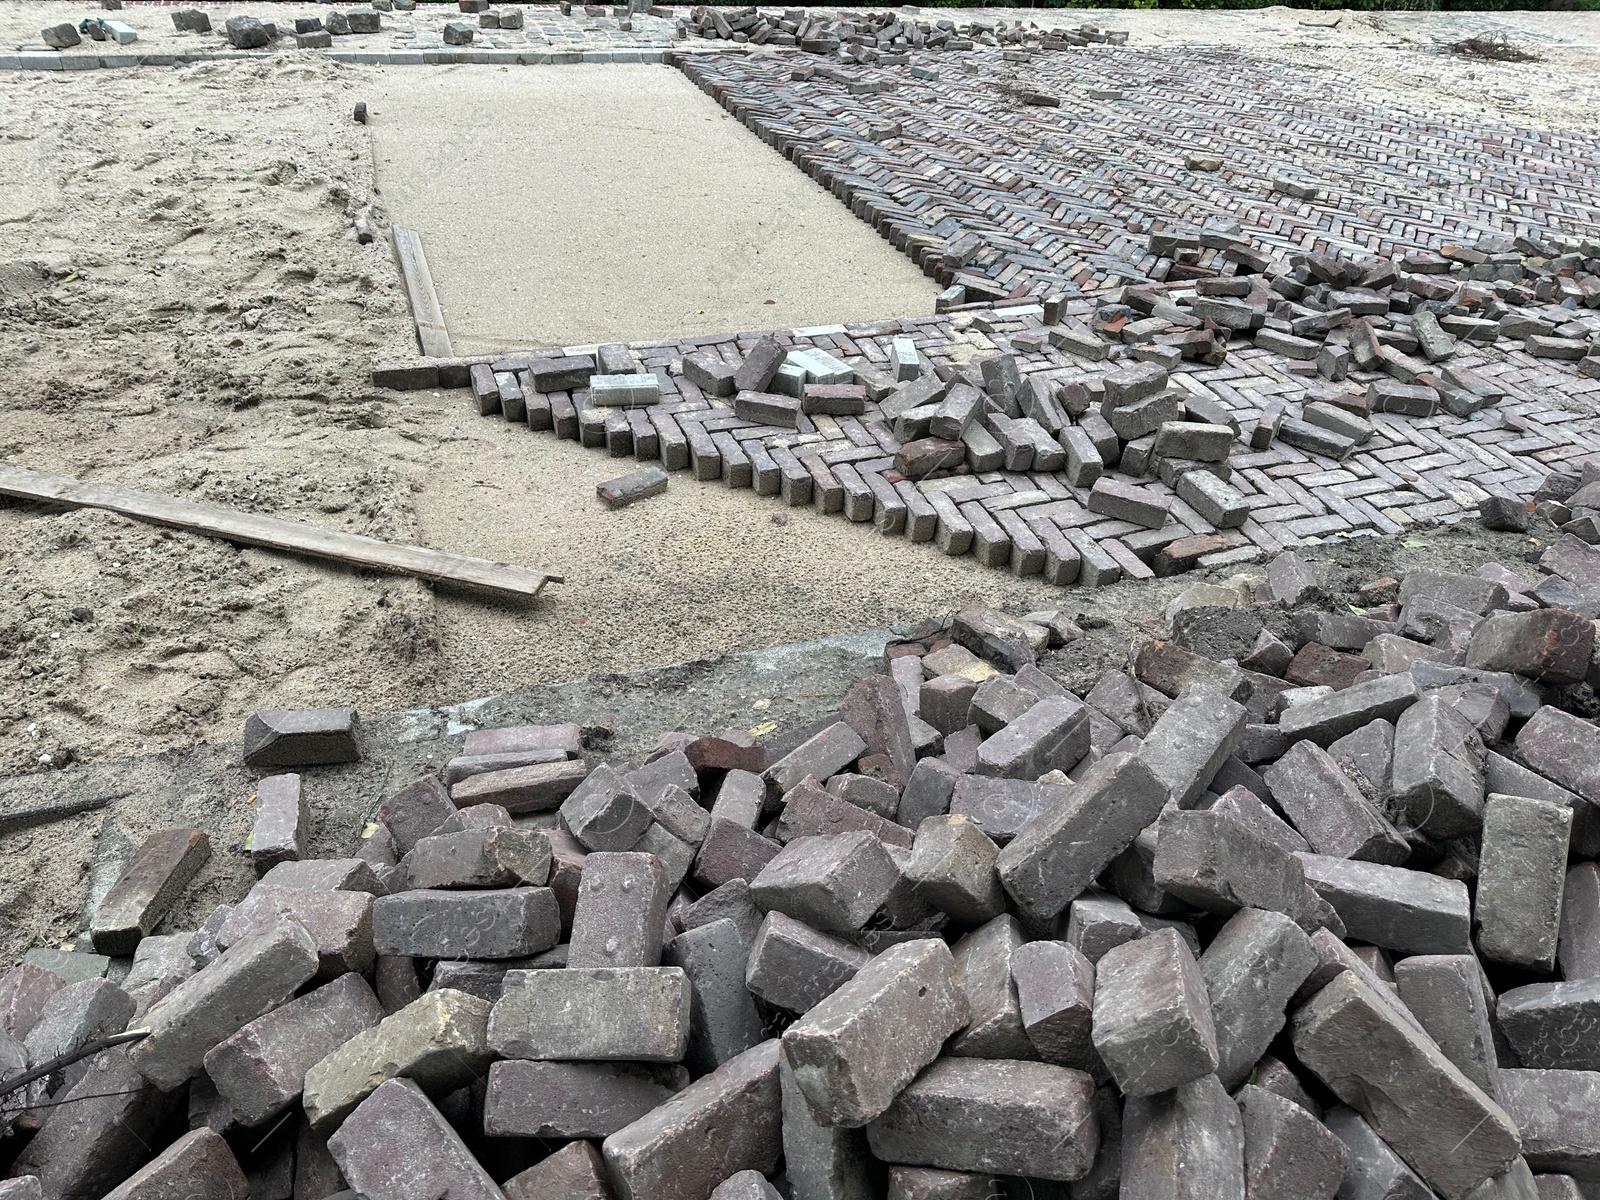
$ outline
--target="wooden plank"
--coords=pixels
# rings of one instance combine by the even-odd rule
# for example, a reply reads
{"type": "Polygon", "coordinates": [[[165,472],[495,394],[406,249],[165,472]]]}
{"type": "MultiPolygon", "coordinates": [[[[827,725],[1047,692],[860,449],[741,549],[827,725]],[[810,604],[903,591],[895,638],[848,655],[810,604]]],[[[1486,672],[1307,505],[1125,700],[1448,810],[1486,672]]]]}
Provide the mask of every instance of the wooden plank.
{"type": "Polygon", "coordinates": [[[454,356],[442,313],[433,285],[419,234],[407,228],[393,225],[392,232],[394,246],[410,301],[421,351],[426,356],[448,358],[454,356]]]}
{"type": "Polygon", "coordinates": [[[0,464],[0,495],[47,503],[104,509],[145,521],[213,535],[232,542],[275,549],[466,586],[506,596],[535,597],[546,583],[563,583],[563,577],[542,568],[528,568],[325,529],[295,521],[213,507],[170,497],[50,475],[0,464]]]}

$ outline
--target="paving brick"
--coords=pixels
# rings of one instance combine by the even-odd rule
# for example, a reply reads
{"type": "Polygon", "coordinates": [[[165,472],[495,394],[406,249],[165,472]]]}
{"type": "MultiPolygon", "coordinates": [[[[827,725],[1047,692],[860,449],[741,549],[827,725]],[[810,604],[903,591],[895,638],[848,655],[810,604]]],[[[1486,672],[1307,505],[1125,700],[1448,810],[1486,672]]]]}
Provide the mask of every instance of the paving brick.
{"type": "Polygon", "coordinates": [[[1549,973],[1555,966],[1573,814],[1566,806],[1531,798],[1490,794],[1485,805],[1475,907],[1478,951],[1487,959],[1549,973]]]}
{"type": "Polygon", "coordinates": [[[351,1037],[304,1072],[303,1097],[305,1112],[313,1128],[323,1135],[340,1126],[381,1084],[396,1079],[410,1080],[435,1096],[442,1096],[479,1078],[491,1059],[486,1033],[491,1006],[479,997],[448,989],[431,991],[369,1028],[351,1037]]]}
{"type": "Polygon", "coordinates": [[[1290,853],[1310,849],[1308,843],[1295,829],[1270,809],[1246,786],[1238,785],[1228,789],[1204,810],[1227,817],[1243,825],[1253,833],[1290,853]]]}
{"type": "Polygon", "coordinates": [[[688,1086],[688,1075],[680,1066],[634,1063],[537,1062],[511,1058],[489,1066],[484,1104],[484,1131],[491,1136],[514,1136],[557,1139],[572,1138],[604,1138],[634,1122],[688,1086]]]}
{"type": "Polygon", "coordinates": [[[1166,930],[1113,948],[1097,963],[1093,1029],[1093,1043],[1125,1096],[1145,1096],[1174,1088],[1215,1071],[1218,1063],[1216,1035],[1203,978],[1187,946],[1174,931],[1166,930]]]}
{"type": "Polygon", "coordinates": [[[250,1184],[228,1144],[211,1129],[201,1128],[184,1134],[119,1186],[106,1194],[107,1200],[164,1200],[176,1196],[244,1196],[250,1194],[250,1184]]]}
{"type": "Polygon", "coordinates": [[[619,1200],[696,1200],[709,1194],[720,1182],[742,1170],[773,1171],[782,1153],[782,1110],[778,1068],[778,1041],[769,1039],[690,1085],[671,1100],[605,1140],[603,1151],[619,1200]]]}
{"type": "Polygon", "coordinates": [[[40,1132],[20,1151],[9,1172],[11,1176],[32,1175],[39,1179],[44,1196],[102,1196],[127,1179],[146,1158],[160,1128],[177,1107],[182,1092],[162,1090],[147,1081],[130,1062],[126,1050],[115,1049],[93,1057],[81,1079],[55,1099],[65,1102],[47,1110],[40,1132]]]}
{"type": "Polygon", "coordinates": [[[779,1070],[782,1099],[782,1128],[785,1170],[796,1197],[815,1197],[821,1200],[864,1200],[874,1194],[874,1185],[881,1171],[869,1153],[865,1133],[859,1129],[834,1128],[817,1123],[787,1061],[779,1054],[779,1070]]]}
{"type": "Polygon", "coordinates": [[[549,880],[552,855],[549,841],[539,831],[500,827],[470,829],[422,838],[401,861],[407,883],[412,889],[506,887],[520,885],[544,886],[549,880]]]}
{"type": "MultiPolygon", "coordinates": [[[[299,890],[354,891],[378,895],[386,891],[369,863],[359,858],[342,859],[312,859],[276,864],[262,878],[258,886],[299,890]]],[[[201,930],[213,934],[225,923],[234,906],[225,906],[229,911],[218,917],[216,909],[201,930]]]]}
{"type": "MultiPolygon", "coordinates": [[[[123,981],[123,989],[136,1003],[134,1021],[154,1003],[196,972],[197,966],[188,952],[189,933],[145,937],[135,952],[128,974],[123,981]]],[[[4,982],[0,979],[0,995],[4,994],[4,982]]],[[[0,1028],[5,1023],[0,1018],[0,1028]]]]}
{"type": "Polygon", "coordinates": [[[1081,1177],[1088,1169],[1097,1148],[1098,1125],[1092,1113],[1093,1082],[1085,1073],[1049,1064],[955,1059],[943,1059],[931,1066],[897,1097],[890,1108],[866,1127],[873,1154],[886,1161],[977,1172],[1021,1175],[1039,1179],[1069,1180],[1081,1177]]]}
{"type": "Polygon", "coordinates": [[[1398,865],[1410,856],[1410,847],[1403,836],[1371,804],[1330,753],[1308,739],[1296,743],[1263,774],[1279,807],[1318,854],[1398,865]]]}
{"type": "Polygon", "coordinates": [[[44,1009],[50,997],[65,985],[65,980],[54,972],[24,961],[0,976],[0,1028],[17,1041],[23,1040],[44,1009]]]}
{"type": "Polygon", "coordinates": [[[1180,476],[1175,488],[1178,498],[1190,506],[1212,525],[1220,529],[1236,529],[1243,525],[1250,516],[1251,506],[1245,495],[1229,483],[1204,470],[1191,470],[1180,476]]]}
{"type": "Polygon", "coordinates": [[[951,916],[960,925],[971,927],[983,924],[1004,912],[1005,894],[996,871],[998,848],[973,822],[962,816],[932,815],[918,826],[910,860],[903,872],[923,900],[951,916]]]}
{"type": "Polygon", "coordinates": [[[711,1194],[711,1200],[782,1200],[781,1195],[759,1171],[745,1170],[730,1176],[715,1188],[711,1194]]]}
{"type": "Polygon", "coordinates": [[[1167,522],[1170,502],[1151,490],[1103,476],[1095,482],[1088,498],[1087,505],[1090,511],[1100,513],[1153,529],[1160,529],[1167,522]]]}
{"type": "Polygon", "coordinates": [[[1147,826],[1158,817],[1169,796],[1168,788],[1141,757],[1113,753],[1095,763],[1077,785],[1023,826],[1020,832],[999,854],[996,865],[1001,882],[1022,911],[1040,922],[1054,919],[1147,826]]]}
{"type": "Polygon", "coordinates": [[[1198,961],[1209,996],[1219,1056],[1217,1074],[1225,1087],[1236,1087],[1245,1080],[1283,1027],[1288,1003],[1316,965],[1317,957],[1309,939],[1293,921],[1279,913],[1245,908],[1231,917],[1198,961]]]}
{"type": "Polygon", "coordinates": [[[625,851],[631,849],[654,818],[649,808],[640,801],[622,774],[608,764],[600,764],[561,803],[562,824],[590,851],[625,851]]]}
{"type": "Polygon", "coordinates": [[[869,832],[861,831],[830,836],[795,838],[751,880],[751,897],[764,911],[778,910],[823,931],[844,932],[861,929],[889,896],[900,874],[879,840],[869,832]]]}
{"type": "Polygon", "coordinates": [[[1348,1155],[1343,1143],[1303,1107],[1257,1086],[1247,1085],[1237,1095],[1243,1126],[1246,1195],[1255,1200],[1333,1200],[1344,1180],[1348,1155]]]}
{"type": "Polygon", "coordinates": [[[1025,938],[1015,919],[1003,914],[959,939],[952,948],[958,983],[966,997],[971,1016],[967,1027],[952,1039],[946,1053],[960,1057],[1031,1059],[1037,1056],[1024,1030],[1010,964],[1011,955],[1024,944],[1025,938]]]}
{"type": "Polygon", "coordinates": [[[1213,1075],[1204,1076],[1163,1093],[1130,1098],[1124,1108],[1121,1145],[1122,1194],[1132,1197],[1170,1198],[1174,1200],[1199,1200],[1203,1197],[1237,1197],[1245,1195],[1243,1125],[1237,1106],[1213,1075]]]}
{"type": "Polygon", "coordinates": [[[681,931],[686,932],[717,920],[730,919],[739,931],[747,948],[752,944],[765,917],[750,898],[748,882],[741,880],[735,880],[712,890],[692,903],[678,910],[678,923],[681,931]]]}
{"type": "Polygon", "coordinates": [[[768,913],[749,951],[745,980],[750,992],[769,1004],[800,1015],[807,1012],[849,980],[872,958],[868,952],[846,941],[817,931],[780,912],[768,913]]]}
{"type": "Polygon", "coordinates": [[[1472,1082],[1490,1096],[1499,1099],[1499,1069],[1480,965],[1472,955],[1413,955],[1395,964],[1394,977],[1400,998],[1440,1049],[1472,1082]]]}
{"type": "Polygon", "coordinates": [[[1569,980],[1600,978],[1600,867],[1592,863],[1580,862],[1572,865],[1566,876],[1559,929],[1558,958],[1563,978],[1569,980]]]}
{"type": "Polygon", "coordinates": [[[669,478],[665,470],[655,467],[646,467],[600,483],[596,489],[596,495],[609,509],[616,510],[648,498],[663,494],[668,490],[669,478]]]}
{"type": "Polygon", "coordinates": [[[1587,1182],[1595,1178],[1600,1159],[1600,1072],[1527,1069],[1506,1069],[1501,1075],[1503,1101],[1507,1112],[1521,1132],[1524,1156],[1535,1171],[1568,1172],[1587,1182]]]}
{"type": "Polygon", "coordinates": [[[578,1140],[568,1143],[540,1162],[504,1182],[502,1187],[507,1200],[613,1200],[603,1157],[593,1142],[578,1140]]]}
{"type": "Polygon", "coordinates": [[[778,839],[786,843],[805,837],[829,837],[854,832],[868,832],[886,843],[910,848],[914,836],[910,830],[847,801],[817,786],[814,780],[807,780],[785,793],[782,813],[775,828],[778,839]]]}
{"type": "Polygon", "coordinates": [[[1047,1062],[1091,1072],[1100,1068],[1091,1038],[1095,972],[1092,962],[1080,951],[1064,941],[1034,941],[1011,950],[1009,976],[1016,990],[1018,1010],[1025,1034],[1038,1056],[1047,1062]]]}
{"type": "Polygon", "coordinates": [[[676,1062],[683,1058],[689,1034],[691,989],[686,974],[679,968],[570,968],[563,970],[508,970],[500,999],[494,1006],[487,1025],[490,1049],[504,1057],[553,1060],[676,1062]]]}
{"type": "MultiPolygon", "coordinates": [[[[726,775],[716,793],[716,797],[709,811],[711,820],[725,820],[752,830],[758,825],[765,800],[765,785],[758,774],[735,769],[726,775]]],[[[708,821],[707,834],[711,825],[708,821]]]]}
{"type": "Polygon", "coordinates": [[[865,754],[884,761],[886,780],[896,788],[902,787],[916,764],[916,751],[899,688],[890,676],[870,676],[853,685],[840,708],[844,721],[860,736],[866,747],[865,754]]]}
{"type": "Polygon", "coordinates": [[[261,883],[256,886],[231,912],[216,934],[217,946],[226,949],[287,919],[303,927],[315,943],[319,959],[318,976],[327,979],[348,971],[365,972],[373,961],[373,897],[365,892],[284,888],[261,883]]]}
{"type": "Polygon", "coordinates": [[[1037,816],[1056,805],[1067,795],[1069,788],[1064,785],[963,774],[957,777],[950,803],[950,813],[970,818],[987,836],[999,844],[1008,843],[1037,816]]]}
{"type": "Polygon", "coordinates": [[[692,987],[689,1038],[684,1062],[696,1074],[708,1072],[763,1041],[763,1026],[745,979],[748,947],[736,924],[725,918],[687,931],[674,938],[666,949],[664,963],[683,969],[692,987]]]}
{"type": "Polygon", "coordinates": [[[1344,1106],[1336,1106],[1326,1113],[1325,1124],[1344,1145],[1347,1158],[1346,1175],[1355,1196],[1363,1200],[1368,1197],[1398,1200],[1433,1200],[1434,1193],[1357,1112],[1344,1106]]]}
{"type": "Polygon", "coordinates": [[[334,764],[359,761],[360,753],[356,735],[357,715],[354,709],[319,709],[266,711],[255,713],[246,722],[244,733],[244,761],[247,766],[268,768],[334,764]]]}
{"type": "Polygon", "coordinates": [[[570,938],[568,967],[653,967],[660,963],[663,931],[670,894],[661,864],[652,854],[596,852],[586,858],[570,938]]]}
{"type": "Polygon", "coordinates": [[[1502,992],[1496,1003],[1496,1022],[1523,1067],[1583,1071],[1600,1069],[1600,1051],[1590,1033],[1600,1016],[1600,981],[1584,980],[1566,982],[1529,984],[1502,992]]]}
{"type": "Polygon", "coordinates": [[[1595,623],[1561,609],[1542,609],[1526,613],[1494,613],[1477,627],[1468,646],[1465,666],[1478,669],[1514,672],[1541,681],[1559,684],[1580,682],[1587,675],[1595,641],[1595,623]]]}
{"type": "Polygon", "coordinates": [[[1025,712],[986,740],[979,748],[977,770],[982,775],[1033,780],[1052,770],[1069,771],[1089,750],[1089,721],[1086,707],[1074,697],[1050,696],[1038,701],[1025,712]]]}
{"type": "Polygon", "coordinates": [[[109,955],[130,955],[142,938],[152,932],[182,894],[184,888],[210,857],[210,842],[205,832],[197,828],[159,830],[143,841],[96,909],[91,922],[91,935],[96,951],[109,955]]]}
{"type": "Polygon", "coordinates": [[[1298,856],[1253,833],[1248,827],[1220,813],[1208,811],[1185,812],[1173,810],[1162,815],[1150,867],[1150,885],[1166,896],[1226,916],[1244,907],[1283,913],[1309,932],[1323,927],[1344,934],[1344,924],[1333,908],[1310,888],[1298,856]]]}
{"type": "Polygon", "coordinates": [[[152,1032],[129,1051],[130,1061],[147,1080],[165,1090],[175,1089],[200,1071],[204,1054],[250,1021],[279,1005],[315,974],[318,966],[317,949],[310,935],[300,925],[284,921],[246,937],[172,991],[145,1014],[144,1026],[152,1032]]]}
{"type": "Polygon", "coordinates": [[[1210,782],[1224,761],[1239,748],[1248,716],[1244,706],[1207,689],[1195,688],[1182,693],[1156,722],[1137,754],[1157,778],[1169,788],[1172,800],[1181,808],[1190,807],[1210,782]]]}
{"type": "Polygon", "coordinates": [[[1392,675],[1357,684],[1328,696],[1289,708],[1280,716],[1279,727],[1291,742],[1306,739],[1324,747],[1376,720],[1393,722],[1420,699],[1421,693],[1415,680],[1408,675],[1392,675]]]}
{"type": "Polygon", "coordinates": [[[374,946],[378,954],[404,957],[492,959],[517,958],[539,953],[558,943],[561,929],[560,910],[551,888],[514,888],[488,891],[413,890],[376,899],[372,913],[374,946]]]}
{"type": "MultiPolygon", "coordinates": [[[[68,984],[49,997],[36,1021],[18,1048],[25,1051],[25,1062],[19,1059],[14,1065],[19,1072],[24,1065],[34,1067],[103,1037],[120,1033],[127,1029],[135,1011],[135,1001],[120,987],[106,979],[96,978],[68,984]]],[[[37,1103],[77,1081],[86,1068],[76,1063],[32,1083],[18,1099],[23,1102],[37,1103]]]]}
{"type": "Polygon", "coordinates": [[[775,801],[809,776],[822,780],[841,773],[867,751],[866,742],[848,723],[840,721],[827,727],[769,767],[763,774],[767,786],[769,801],[775,801]]]}
{"type": "Polygon", "coordinates": [[[408,852],[420,838],[430,835],[456,810],[449,793],[435,777],[425,776],[383,800],[377,809],[377,817],[389,830],[393,838],[396,852],[402,854],[408,852]]]}
{"type": "Polygon", "coordinates": [[[241,1125],[257,1126],[298,1100],[308,1070],[355,1035],[378,1024],[385,1015],[371,989],[359,975],[348,974],[252,1021],[205,1054],[205,1071],[241,1125]]]}
{"type": "Polygon", "coordinates": [[[1111,948],[1144,935],[1145,931],[1137,913],[1124,901],[1110,893],[1091,888],[1072,901],[1068,908],[1064,940],[1079,950],[1093,965],[1111,948]]]}
{"type": "Polygon", "coordinates": [[[260,871],[282,861],[296,860],[305,857],[310,823],[309,809],[298,774],[290,773],[259,779],[256,789],[256,814],[246,848],[260,871]]]}
{"type": "Polygon", "coordinates": [[[1352,939],[1411,954],[1452,954],[1470,951],[1470,904],[1464,883],[1404,868],[1346,860],[1311,854],[1298,854],[1308,883],[1337,910],[1352,939]]]}
{"type": "Polygon", "coordinates": [[[783,1036],[784,1052],[819,1123],[857,1128],[881,1114],[919,1071],[936,1057],[946,1037],[967,1024],[971,1012],[957,981],[953,957],[941,941],[921,940],[894,945],[861,968],[856,975],[792,1025],[783,1036]]]}
{"type": "Polygon", "coordinates": [[[1321,1078],[1342,1100],[1358,1109],[1370,1124],[1430,1185],[1447,1196],[1459,1196],[1504,1168],[1521,1150],[1515,1126],[1498,1106],[1459,1071],[1427,1037],[1401,1019],[1369,987],[1347,971],[1335,977],[1295,1015],[1292,1025],[1294,1048],[1301,1061],[1321,1078]]]}
{"type": "Polygon", "coordinates": [[[1474,831],[1481,822],[1484,799],[1483,767],[1485,750],[1474,728],[1439,696],[1429,694],[1404,711],[1396,721],[1395,748],[1391,780],[1395,802],[1403,807],[1412,828],[1441,837],[1460,836],[1474,831]]]}
{"type": "Polygon", "coordinates": [[[1014,672],[1034,663],[1036,655],[1027,630],[1020,622],[995,609],[983,608],[970,608],[959,611],[951,622],[951,637],[960,645],[997,666],[1014,672]]]}
{"type": "Polygon", "coordinates": [[[782,844],[732,822],[715,817],[695,859],[692,877],[703,887],[714,888],[737,879],[753,880],[764,866],[782,850],[782,844]]]}
{"type": "Polygon", "coordinates": [[[357,1191],[371,1195],[446,1195],[464,1200],[500,1200],[501,1192],[455,1131],[428,1098],[423,1089],[410,1079],[391,1079],[376,1087],[329,1140],[328,1147],[346,1180],[357,1191]]]}
{"type": "Polygon", "coordinates": [[[1515,740],[1516,753],[1522,762],[1546,778],[1594,803],[1600,802],[1600,728],[1558,708],[1546,706],[1537,711],[1518,733],[1515,740]]]}

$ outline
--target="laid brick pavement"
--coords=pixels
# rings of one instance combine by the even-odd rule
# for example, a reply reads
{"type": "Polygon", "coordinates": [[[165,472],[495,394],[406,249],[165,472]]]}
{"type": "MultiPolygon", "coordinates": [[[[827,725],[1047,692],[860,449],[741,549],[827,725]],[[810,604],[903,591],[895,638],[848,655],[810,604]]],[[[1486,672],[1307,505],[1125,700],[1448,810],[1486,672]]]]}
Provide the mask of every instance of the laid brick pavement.
{"type": "MultiPolygon", "coordinates": [[[[1216,534],[1227,542],[1195,560],[1201,567],[1247,562],[1285,547],[1334,536],[1391,535],[1471,515],[1490,490],[1527,496],[1553,467],[1600,452],[1600,423],[1590,413],[1600,395],[1600,380],[1579,378],[1570,367],[1486,347],[1453,358],[1506,387],[1507,400],[1466,420],[1444,414],[1422,419],[1375,413],[1373,438],[1341,464],[1279,443],[1262,452],[1234,446],[1232,484],[1247,496],[1253,512],[1240,529],[1219,531],[1157,479],[1141,478],[1139,484],[1171,499],[1171,521],[1157,532],[1087,511],[1087,489],[1070,484],[1063,473],[989,472],[910,482],[893,470],[899,443],[874,403],[859,417],[802,417],[795,431],[735,418],[730,400],[709,397],[681,375],[684,355],[707,350],[736,365],[763,334],[749,333],[633,344],[632,353],[662,381],[663,403],[647,409],[593,409],[584,391],[530,394],[528,423],[619,457],[632,457],[768,497],[773,504],[809,505],[952,554],[973,554],[988,565],[1061,583],[1103,584],[1148,576],[1162,547],[1185,537],[1216,534]],[[1564,409],[1524,385],[1529,377],[1563,390],[1564,409]]],[[[927,368],[949,370],[990,353],[1017,353],[1024,379],[1037,372],[1063,384],[1103,376],[1118,363],[1085,364],[1049,346],[1026,347],[1012,338],[1039,325],[1038,305],[969,312],[777,333],[786,347],[817,346],[849,362],[888,368],[893,338],[909,334],[927,368]]],[[[1236,341],[1221,367],[1186,364],[1171,376],[1175,388],[1222,404],[1248,429],[1269,403],[1288,403],[1291,410],[1330,385],[1290,373],[1280,355],[1236,341]]],[[[1067,316],[1087,317],[1092,301],[1069,303],[1067,316]]],[[[516,369],[521,354],[501,359],[499,367],[516,369]]],[[[1356,372],[1353,384],[1379,377],[1356,372]]],[[[559,354],[551,347],[526,356],[559,354]]]]}
{"type": "Polygon", "coordinates": [[[946,283],[964,284],[971,300],[1091,293],[1122,283],[1164,279],[1166,265],[1146,251],[1147,234],[1222,219],[1238,221],[1253,240],[1273,250],[1381,255],[1489,234],[1559,233],[1600,239],[1600,195],[1589,183],[1600,171],[1600,136],[1591,131],[1557,133],[1413,109],[1364,92],[1360,81],[1338,71],[1310,70],[1217,47],[1096,47],[1089,51],[1038,52],[1017,63],[998,53],[913,56],[910,66],[852,67],[853,76],[890,81],[894,91],[854,94],[847,79],[790,80],[793,58],[765,55],[699,55],[681,60],[684,72],[739,119],[946,283]],[[1270,191],[1285,176],[1318,186],[1320,197],[1304,202],[1270,191]],[[946,263],[945,255],[964,234],[980,243],[969,263],[946,263]],[[1060,108],[1020,104],[1017,93],[1037,90],[1060,99],[1060,108]],[[1194,171],[1184,165],[1191,154],[1222,159],[1221,171],[1194,171]],[[874,141],[868,131],[897,122],[899,135],[874,141]],[[938,70],[936,81],[911,77],[917,65],[938,70]],[[1120,90],[1121,100],[1090,99],[1104,90],[1120,90]]]}

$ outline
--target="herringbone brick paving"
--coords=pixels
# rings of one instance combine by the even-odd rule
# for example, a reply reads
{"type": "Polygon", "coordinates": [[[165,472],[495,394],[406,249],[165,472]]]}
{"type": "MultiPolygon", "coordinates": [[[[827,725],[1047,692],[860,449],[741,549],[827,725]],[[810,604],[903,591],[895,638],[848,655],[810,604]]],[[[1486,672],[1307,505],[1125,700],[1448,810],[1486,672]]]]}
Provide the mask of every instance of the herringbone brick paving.
{"type": "Polygon", "coordinates": [[[906,67],[852,68],[859,75],[893,81],[895,91],[858,95],[831,79],[790,80],[793,58],[705,54],[683,61],[682,70],[742,121],[902,247],[925,258],[940,254],[963,233],[977,234],[984,247],[970,264],[936,267],[941,281],[966,284],[970,299],[1007,299],[1058,292],[1089,294],[1122,283],[1162,279],[1165,265],[1144,250],[1149,231],[1236,220],[1253,240],[1277,251],[1383,255],[1491,233],[1600,236],[1600,198],[1589,183],[1600,169],[1600,135],[1479,124],[1459,115],[1421,111],[1364,94],[1360,82],[1341,72],[1309,70],[1216,47],[1149,48],[1097,46],[1092,52],[1034,52],[1025,63],[1007,61],[1000,52],[912,57],[941,73],[936,81],[915,81],[906,67]],[[1269,191],[1274,179],[1288,176],[1320,187],[1318,199],[1303,202],[1269,191]],[[1033,89],[1060,99],[1059,108],[1020,104],[1014,96],[1033,89]],[[1188,170],[1190,154],[1222,159],[1220,172],[1188,170]],[[874,142],[868,128],[892,122],[900,133],[874,142]],[[1090,100],[1100,90],[1122,90],[1122,99],[1090,100]]]}
{"type": "MultiPolygon", "coordinates": [[[[1219,532],[1160,481],[1142,478],[1139,483],[1172,498],[1172,519],[1160,536],[1086,510],[1087,489],[1070,485],[1062,474],[994,472],[910,483],[893,470],[897,441],[873,404],[862,417],[803,417],[798,432],[736,419],[727,400],[708,397],[680,374],[683,355],[708,348],[737,364],[762,333],[635,344],[632,351],[663,383],[663,403],[645,410],[592,409],[584,392],[549,394],[530,406],[531,422],[617,455],[688,468],[696,477],[875,524],[880,533],[933,542],[947,553],[974,553],[988,565],[1070,581],[1102,584],[1151,575],[1151,561],[1164,541],[1219,532]]],[[[1600,380],[1579,378],[1568,365],[1478,346],[1454,359],[1507,387],[1507,400],[1467,421],[1445,414],[1423,420],[1376,413],[1372,440],[1341,464],[1279,443],[1261,452],[1235,447],[1232,482],[1253,504],[1251,519],[1198,561],[1202,566],[1244,562],[1314,538],[1402,533],[1437,521],[1463,518],[1491,491],[1529,495],[1553,467],[1600,452],[1592,401],[1600,397],[1600,380]],[[1526,385],[1530,377],[1561,391],[1563,408],[1526,385]]],[[[1038,327],[1037,305],[989,314],[959,313],[777,334],[786,346],[817,346],[845,360],[886,366],[895,335],[910,334],[927,367],[955,366],[992,353],[1017,353],[1025,377],[1038,371],[1063,384],[1104,374],[1112,364],[1085,364],[1047,345],[1035,350],[1012,342],[1010,335],[1038,327]]],[[[1221,402],[1248,428],[1270,402],[1297,404],[1329,385],[1294,373],[1280,355],[1236,341],[1222,367],[1186,364],[1171,376],[1174,387],[1221,402]]],[[[1092,301],[1069,304],[1068,315],[1088,316],[1092,301]]]]}

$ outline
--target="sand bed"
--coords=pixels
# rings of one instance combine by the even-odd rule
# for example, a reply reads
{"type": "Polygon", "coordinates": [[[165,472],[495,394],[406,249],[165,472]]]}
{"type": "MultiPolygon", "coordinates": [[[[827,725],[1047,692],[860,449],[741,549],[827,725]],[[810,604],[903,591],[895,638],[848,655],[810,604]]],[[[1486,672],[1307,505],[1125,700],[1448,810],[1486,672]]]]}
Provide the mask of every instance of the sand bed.
{"type": "Polygon", "coordinates": [[[916,266],[669,66],[582,66],[520,68],[450,67],[418,74],[388,70],[369,101],[379,186],[394,221],[420,231],[453,344],[459,354],[502,348],[650,339],[735,330],[791,327],[930,312],[936,287],[916,266]]]}

